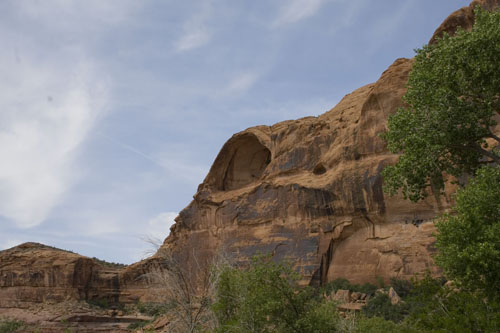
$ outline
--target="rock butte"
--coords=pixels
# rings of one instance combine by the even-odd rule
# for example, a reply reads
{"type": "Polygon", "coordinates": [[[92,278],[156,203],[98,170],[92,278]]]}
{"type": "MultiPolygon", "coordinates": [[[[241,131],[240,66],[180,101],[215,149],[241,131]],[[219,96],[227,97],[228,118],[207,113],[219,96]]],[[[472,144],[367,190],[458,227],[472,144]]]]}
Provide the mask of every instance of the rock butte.
{"type": "MultiPolygon", "coordinates": [[[[286,259],[294,263],[303,277],[303,284],[320,284],[342,276],[355,283],[374,282],[379,278],[411,278],[414,274],[429,270],[434,274],[440,274],[433,262],[434,244],[432,219],[451,204],[449,193],[441,197],[430,197],[417,205],[398,197],[387,197],[382,190],[381,171],[385,165],[396,162],[397,155],[390,154],[378,134],[385,130],[387,118],[399,108],[413,60],[397,59],[375,83],[364,86],[345,96],[337,106],[320,116],[281,122],[272,126],[257,126],[233,135],[222,148],[203,183],[199,187],[194,199],[179,215],[162,247],[168,250],[195,275],[218,252],[226,252],[237,262],[244,263],[255,253],[273,252],[275,260],[286,259]]],[[[159,263],[156,255],[122,269],[107,268],[89,258],[34,243],[26,243],[0,253],[0,316],[3,308],[22,308],[34,303],[49,301],[106,299],[115,302],[154,301],[156,292],[144,283],[142,276],[159,263]]],[[[497,8],[500,0],[477,1],[451,14],[435,32],[430,42],[445,31],[452,34],[459,25],[470,30],[474,21],[473,7],[478,4],[490,10],[497,8]]]]}

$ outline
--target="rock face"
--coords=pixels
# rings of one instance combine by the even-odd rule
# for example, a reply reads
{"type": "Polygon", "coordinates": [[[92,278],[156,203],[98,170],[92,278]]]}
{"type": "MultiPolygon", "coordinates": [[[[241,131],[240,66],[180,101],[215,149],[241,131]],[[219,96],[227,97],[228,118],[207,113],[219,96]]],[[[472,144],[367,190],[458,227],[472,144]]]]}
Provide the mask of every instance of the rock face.
{"type": "Polygon", "coordinates": [[[430,43],[434,43],[437,38],[441,37],[444,32],[453,35],[459,26],[465,30],[470,31],[474,24],[474,10],[476,6],[480,6],[485,9],[491,11],[498,9],[500,5],[500,0],[474,0],[468,7],[464,7],[452,13],[438,28],[433,35],[429,42],[430,43]]]}
{"type": "Polygon", "coordinates": [[[194,258],[185,254],[194,251],[197,258],[206,261],[218,251],[230,252],[237,262],[244,262],[258,252],[273,252],[276,260],[289,259],[304,277],[304,283],[323,283],[342,276],[356,283],[376,281],[378,276],[387,280],[392,277],[407,278],[427,269],[438,273],[432,261],[434,228],[431,221],[438,212],[450,205],[449,197],[431,198],[418,204],[387,196],[383,193],[381,172],[385,165],[396,162],[397,157],[387,151],[379,134],[385,130],[387,117],[400,107],[412,61],[408,59],[398,59],[385,71],[377,82],[363,87],[346,96],[336,107],[320,116],[282,122],[272,126],[257,126],[236,134],[224,145],[190,205],[181,212],[164,245],[184,262],[193,262],[194,258]]]}
{"type": "MultiPolygon", "coordinates": [[[[179,215],[161,250],[167,250],[196,278],[209,264],[214,256],[221,252],[228,254],[238,263],[246,263],[253,254],[271,252],[276,260],[290,260],[302,275],[304,284],[320,284],[341,277],[346,278],[354,283],[375,282],[382,277],[386,281],[392,277],[407,278],[425,270],[440,274],[433,263],[434,243],[432,218],[451,205],[450,196],[432,197],[416,205],[399,197],[388,197],[383,193],[381,172],[385,165],[396,162],[397,156],[389,153],[379,135],[386,127],[387,118],[399,108],[413,60],[399,58],[383,73],[378,81],[358,89],[348,95],[335,107],[321,116],[281,122],[272,126],[257,126],[236,134],[225,143],[193,200],[179,215]]],[[[142,278],[160,264],[156,256],[119,270],[105,267],[91,258],[33,243],[27,243],[0,253],[0,308],[22,308],[29,304],[49,301],[58,302],[67,298],[79,300],[104,300],[124,303],[153,300],[161,293],[146,284],[142,278]]],[[[476,0],[450,15],[433,35],[431,42],[445,31],[453,33],[459,25],[469,30],[474,20],[472,8],[477,4],[489,9],[498,8],[500,0],[476,0]]]]}
{"type": "Polygon", "coordinates": [[[26,308],[34,303],[54,303],[63,301],[68,299],[90,301],[103,301],[110,305],[121,303],[128,303],[140,300],[148,300],[148,295],[155,293],[144,282],[141,278],[152,266],[156,264],[153,258],[146,263],[138,263],[122,269],[103,266],[94,259],[82,256],[74,253],[35,243],[25,243],[13,248],[0,252],[0,308],[26,308]]]}
{"type": "MultiPolygon", "coordinates": [[[[206,262],[217,252],[230,253],[239,264],[248,261],[251,256],[259,252],[271,252],[276,260],[287,259],[293,263],[304,278],[303,283],[318,284],[342,277],[357,283],[376,281],[377,277],[387,280],[392,277],[407,278],[426,270],[440,274],[432,259],[435,229],[431,219],[451,205],[450,196],[429,197],[426,201],[416,204],[404,200],[400,197],[388,197],[383,193],[381,172],[385,165],[394,163],[398,157],[389,153],[378,135],[385,130],[388,117],[399,108],[413,60],[397,59],[382,75],[376,83],[367,85],[346,96],[337,106],[319,117],[309,117],[268,126],[253,127],[234,135],[222,148],[203,183],[199,187],[193,201],[178,216],[169,236],[163,245],[190,267],[196,267],[195,263],[206,262]]],[[[475,0],[469,6],[452,13],[434,33],[431,43],[445,31],[452,35],[459,26],[470,30],[474,21],[473,9],[477,4],[489,10],[497,9],[500,0],[475,0]]]]}
{"type": "MultiPolygon", "coordinates": [[[[36,243],[26,243],[11,249],[0,252],[0,307],[22,307],[26,304],[47,301],[61,301],[67,298],[83,298],[91,292],[90,283],[93,278],[97,283],[99,267],[93,260],[73,253],[55,249],[36,243]]],[[[110,285],[108,289],[112,292],[114,286],[110,285]]]]}

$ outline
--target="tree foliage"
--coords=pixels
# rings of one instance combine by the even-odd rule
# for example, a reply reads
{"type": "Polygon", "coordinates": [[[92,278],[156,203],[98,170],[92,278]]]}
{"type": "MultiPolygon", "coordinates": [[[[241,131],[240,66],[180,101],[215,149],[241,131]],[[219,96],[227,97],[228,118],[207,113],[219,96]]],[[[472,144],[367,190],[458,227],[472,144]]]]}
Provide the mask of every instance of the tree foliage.
{"type": "Polygon", "coordinates": [[[488,146],[486,139],[496,140],[495,147],[500,142],[500,138],[491,130],[497,123],[495,118],[500,112],[500,11],[490,13],[477,7],[475,24],[471,32],[459,29],[454,37],[445,34],[437,43],[416,50],[416,57],[408,82],[408,90],[404,97],[407,107],[401,109],[389,118],[387,132],[381,136],[387,141],[389,151],[396,153],[403,152],[396,165],[386,167],[383,173],[385,181],[385,189],[392,195],[401,189],[405,198],[417,201],[426,197],[429,186],[438,191],[443,189],[445,181],[443,173],[456,177],[466,174],[472,175],[483,164],[493,162],[500,163],[500,158],[494,148],[488,146]]]}
{"type": "Polygon", "coordinates": [[[369,295],[373,295],[378,287],[370,283],[358,284],[353,284],[344,278],[338,278],[334,280],[327,283],[321,288],[321,292],[328,295],[335,292],[340,289],[364,293],[369,295]]]}
{"type": "Polygon", "coordinates": [[[436,259],[438,264],[443,268],[446,275],[462,285],[462,287],[472,290],[485,290],[490,298],[494,297],[500,300],[500,167],[482,167],[469,185],[458,192],[456,198],[457,202],[453,214],[445,214],[436,225],[439,232],[437,236],[437,245],[439,253],[436,259]]]}
{"type": "Polygon", "coordinates": [[[318,296],[311,287],[301,287],[297,284],[299,277],[288,264],[280,263],[274,263],[269,256],[258,256],[252,259],[252,264],[242,270],[228,266],[220,273],[217,288],[216,301],[212,308],[216,315],[219,326],[217,332],[336,332],[339,319],[335,304],[318,296]]]}
{"type": "Polygon", "coordinates": [[[428,275],[421,280],[415,282],[415,287],[405,301],[408,305],[409,315],[405,320],[406,324],[420,332],[499,332],[500,326],[500,309],[497,302],[491,301],[486,301],[482,295],[463,290],[454,290],[447,286],[443,286],[440,280],[433,279],[428,275]]]}

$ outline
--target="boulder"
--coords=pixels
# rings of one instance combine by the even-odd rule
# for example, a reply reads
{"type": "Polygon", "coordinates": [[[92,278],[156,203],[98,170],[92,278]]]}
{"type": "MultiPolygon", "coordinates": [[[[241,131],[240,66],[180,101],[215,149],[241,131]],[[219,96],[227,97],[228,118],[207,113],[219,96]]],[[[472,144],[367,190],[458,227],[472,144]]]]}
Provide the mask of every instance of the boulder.
{"type": "Polygon", "coordinates": [[[391,287],[388,292],[388,295],[391,301],[391,304],[395,305],[400,303],[401,301],[401,299],[395,290],[391,287]]]}
{"type": "Polygon", "coordinates": [[[352,292],[351,295],[351,301],[354,302],[355,302],[362,299],[363,295],[364,295],[365,298],[366,296],[366,294],[363,294],[359,292],[352,292]]]}
{"type": "Polygon", "coordinates": [[[333,300],[337,301],[342,304],[351,302],[351,292],[348,290],[346,290],[338,289],[333,298],[333,300]]]}

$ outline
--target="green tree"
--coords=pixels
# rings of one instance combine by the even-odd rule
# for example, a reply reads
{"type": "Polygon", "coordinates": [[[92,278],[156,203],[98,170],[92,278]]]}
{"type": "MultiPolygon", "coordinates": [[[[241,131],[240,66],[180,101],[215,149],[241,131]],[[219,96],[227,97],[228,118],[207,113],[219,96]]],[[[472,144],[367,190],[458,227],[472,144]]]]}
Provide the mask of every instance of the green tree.
{"type": "Polygon", "coordinates": [[[463,288],[471,290],[485,290],[488,297],[500,300],[500,167],[484,167],[478,171],[476,176],[467,187],[458,191],[456,198],[457,203],[452,214],[445,214],[436,225],[439,232],[437,236],[437,245],[439,252],[436,261],[444,270],[445,274],[456,281],[463,288]]]}
{"type": "Polygon", "coordinates": [[[269,256],[259,256],[254,258],[248,267],[241,269],[226,266],[219,275],[216,290],[216,300],[212,308],[219,324],[217,332],[298,332],[303,333],[312,332],[336,332],[339,317],[334,303],[325,300],[317,295],[311,287],[301,287],[297,284],[299,276],[288,264],[274,263],[269,256]]]}
{"type": "Polygon", "coordinates": [[[364,317],[361,317],[356,320],[356,326],[355,333],[367,333],[365,332],[373,333],[415,333],[419,331],[403,324],[397,324],[392,321],[379,317],[372,317],[368,318],[364,317]]]}
{"type": "Polygon", "coordinates": [[[417,201],[426,197],[429,186],[436,191],[441,191],[445,185],[444,173],[457,178],[465,174],[473,175],[480,166],[493,162],[500,163],[498,151],[487,144],[486,139],[490,138],[498,144],[500,139],[492,129],[497,123],[494,118],[500,114],[500,11],[491,13],[477,7],[475,13],[475,24],[471,32],[459,29],[453,37],[445,34],[437,43],[416,50],[415,62],[409,77],[408,90],[404,97],[407,107],[399,109],[388,121],[388,131],[381,136],[387,141],[389,151],[396,153],[402,153],[396,165],[386,167],[383,172],[386,191],[393,195],[401,189],[405,198],[417,201]]]}
{"type": "Polygon", "coordinates": [[[440,286],[439,281],[427,277],[423,280],[418,282],[415,289],[405,301],[407,301],[410,312],[409,316],[405,319],[405,323],[420,332],[499,332],[500,326],[500,309],[498,305],[495,301],[486,301],[482,295],[465,291],[453,291],[449,288],[445,286],[440,286]]]}

